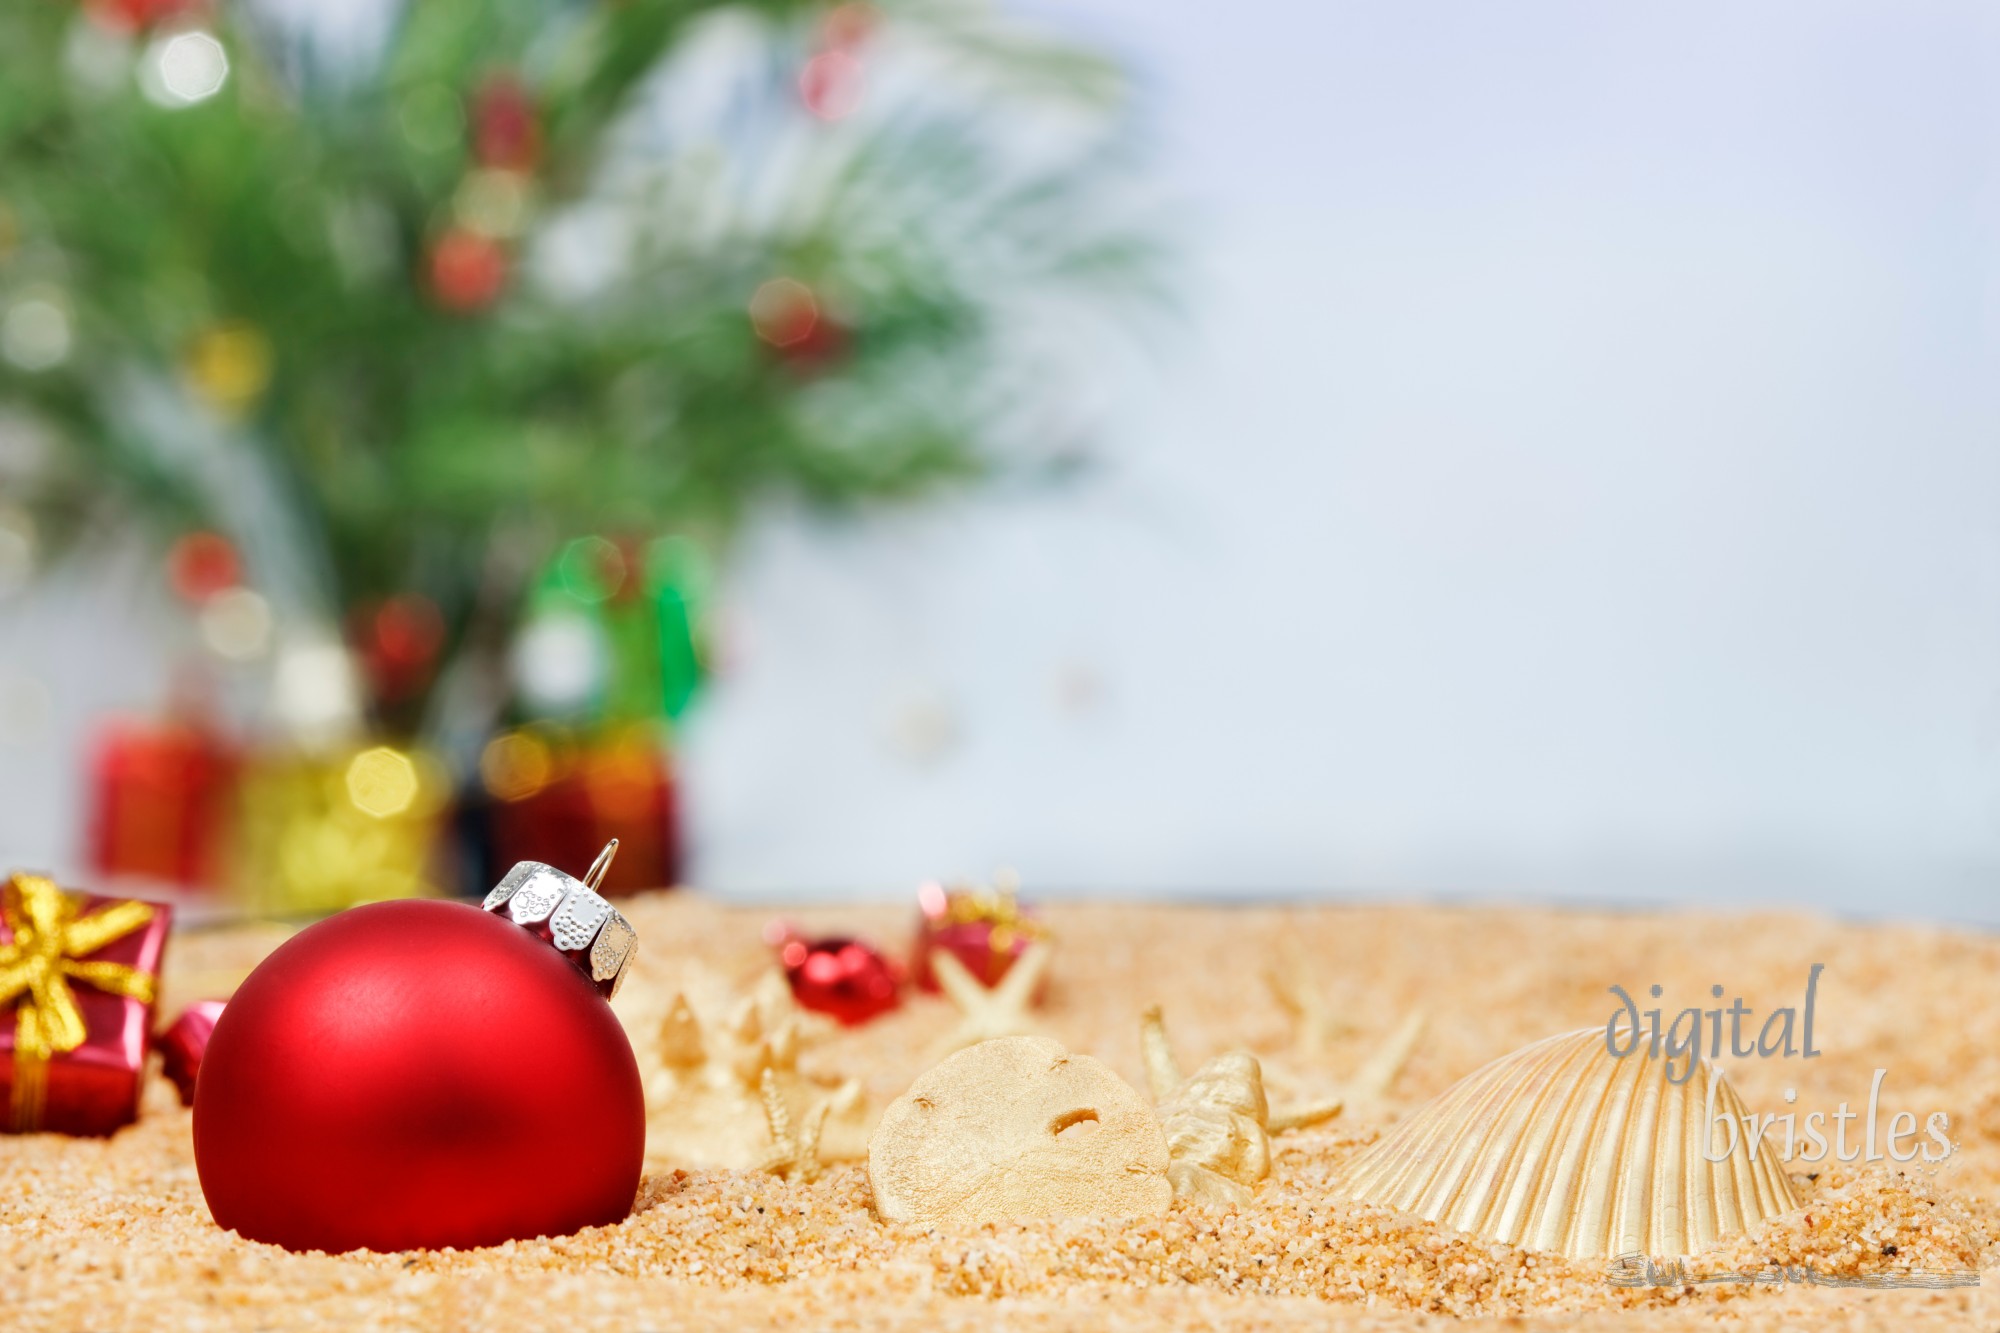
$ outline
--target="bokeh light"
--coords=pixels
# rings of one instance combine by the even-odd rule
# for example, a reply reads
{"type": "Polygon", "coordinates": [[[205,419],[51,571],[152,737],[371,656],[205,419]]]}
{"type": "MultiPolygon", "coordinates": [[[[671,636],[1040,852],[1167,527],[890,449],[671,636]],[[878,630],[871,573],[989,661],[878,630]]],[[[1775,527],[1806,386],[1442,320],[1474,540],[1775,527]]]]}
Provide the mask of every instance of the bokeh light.
{"type": "Polygon", "coordinates": [[[13,303],[0,323],[0,356],[22,370],[34,373],[51,369],[67,359],[72,345],[71,324],[67,311],[54,299],[42,296],[27,296],[13,303]]]}
{"type": "Polygon", "coordinates": [[[418,768],[410,756],[388,746],[378,746],[360,752],[350,762],[345,773],[345,785],[352,804],[364,813],[380,818],[388,818],[405,813],[415,804],[421,785],[418,768]]]}
{"type": "Polygon", "coordinates": [[[749,303],[749,314],[757,335],[772,346],[782,348],[803,343],[812,336],[820,317],[819,305],[810,288],[795,279],[781,277],[766,282],[757,289],[749,303]]]}
{"type": "Polygon", "coordinates": [[[216,594],[203,604],[199,616],[199,627],[204,643],[221,657],[233,661],[250,661],[262,657],[269,649],[272,630],[272,614],[268,603],[261,595],[248,588],[234,587],[216,594]]]}
{"type": "Polygon", "coordinates": [[[483,786],[496,800],[517,801],[534,795],[547,785],[554,773],[553,755],[547,743],[529,731],[512,731],[496,737],[485,747],[480,759],[480,772],[483,786]]]}
{"type": "Polygon", "coordinates": [[[226,83],[230,68],[225,48],[213,35],[198,29],[162,37],[149,47],[142,71],[145,90],[154,101],[167,106],[195,104],[214,96],[226,83]]]}

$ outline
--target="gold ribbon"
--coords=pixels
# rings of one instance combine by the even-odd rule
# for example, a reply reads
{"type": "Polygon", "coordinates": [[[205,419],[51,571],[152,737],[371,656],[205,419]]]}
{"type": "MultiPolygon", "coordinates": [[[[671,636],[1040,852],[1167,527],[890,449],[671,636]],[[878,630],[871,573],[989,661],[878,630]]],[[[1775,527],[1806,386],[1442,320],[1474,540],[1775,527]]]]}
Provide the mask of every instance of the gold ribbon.
{"type": "Polygon", "coordinates": [[[11,941],[0,945],[0,1007],[16,1003],[12,1090],[12,1128],[19,1133],[40,1127],[50,1058],[83,1045],[87,1032],[70,980],[116,995],[150,1003],[154,996],[154,977],[138,969],[118,962],[86,961],[85,957],[150,922],[154,907],[138,901],[122,902],[88,916],[78,916],[81,903],[42,875],[14,874],[0,897],[0,915],[11,933],[11,941]]]}
{"type": "Polygon", "coordinates": [[[988,946],[994,954],[1010,953],[1017,939],[1032,941],[1047,937],[1047,926],[1020,910],[1014,891],[1002,888],[958,889],[948,891],[946,911],[937,919],[938,925],[990,924],[988,946]]]}

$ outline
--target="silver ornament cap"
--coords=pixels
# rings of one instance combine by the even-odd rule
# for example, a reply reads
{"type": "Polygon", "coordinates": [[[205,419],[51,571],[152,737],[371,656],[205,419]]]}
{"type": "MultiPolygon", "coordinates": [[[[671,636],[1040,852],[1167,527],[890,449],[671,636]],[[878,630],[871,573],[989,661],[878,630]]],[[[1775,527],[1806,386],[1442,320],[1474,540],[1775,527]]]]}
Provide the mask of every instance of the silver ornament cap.
{"type": "Polygon", "coordinates": [[[638,939],[632,925],[596,891],[617,852],[618,840],[608,842],[582,880],[543,863],[525,860],[516,864],[482,902],[483,909],[504,917],[545,940],[580,969],[607,1000],[615,996],[636,953],[638,939]]]}

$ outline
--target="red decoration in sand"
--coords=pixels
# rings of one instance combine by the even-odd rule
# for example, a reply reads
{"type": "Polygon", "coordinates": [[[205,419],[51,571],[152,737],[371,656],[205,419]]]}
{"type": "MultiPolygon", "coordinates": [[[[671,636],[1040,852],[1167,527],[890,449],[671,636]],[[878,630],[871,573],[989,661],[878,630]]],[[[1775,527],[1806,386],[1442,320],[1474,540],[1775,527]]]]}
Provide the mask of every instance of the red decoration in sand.
{"type": "Polygon", "coordinates": [[[1019,904],[1011,888],[978,889],[966,887],[950,887],[932,881],[918,888],[919,921],[912,968],[919,985],[928,990],[939,989],[929,966],[929,953],[936,948],[952,953],[985,988],[996,988],[1018,957],[1036,940],[1047,937],[1048,931],[1031,910],[1019,904]]]}
{"type": "Polygon", "coordinates": [[[846,1025],[861,1024],[900,1005],[901,969],[871,946],[854,938],[836,937],[808,940],[779,923],[766,932],[778,946],[780,959],[796,1000],[802,1007],[829,1015],[846,1025]]]}
{"type": "Polygon", "coordinates": [[[589,976],[544,939],[501,916],[459,902],[401,901],[357,907],[310,927],[276,950],[242,985],[217,1022],[204,1059],[194,1104],[194,1146],[201,1185],[217,1224],[293,1250],[467,1248],[615,1223],[625,1216],[640,1184],[646,1113],[638,1068],[624,1031],[589,976]]]}
{"type": "Polygon", "coordinates": [[[220,1000],[202,1000],[190,1005],[155,1042],[162,1056],[163,1073],[176,1086],[184,1106],[193,1105],[200,1066],[215,1025],[225,1007],[225,1002],[220,1000]]]}

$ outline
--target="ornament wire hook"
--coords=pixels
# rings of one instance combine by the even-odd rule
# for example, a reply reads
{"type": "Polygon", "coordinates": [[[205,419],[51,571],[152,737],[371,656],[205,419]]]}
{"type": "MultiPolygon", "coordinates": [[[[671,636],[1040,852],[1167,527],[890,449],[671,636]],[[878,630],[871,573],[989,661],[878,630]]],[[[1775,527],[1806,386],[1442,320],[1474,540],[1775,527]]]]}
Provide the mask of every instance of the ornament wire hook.
{"type": "Polygon", "coordinates": [[[583,879],[585,886],[594,892],[598,890],[614,859],[619,847],[619,839],[611,838],[594,860],[583,879]]]}

